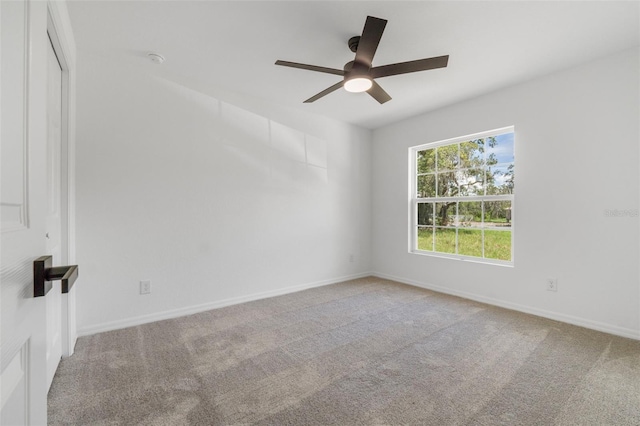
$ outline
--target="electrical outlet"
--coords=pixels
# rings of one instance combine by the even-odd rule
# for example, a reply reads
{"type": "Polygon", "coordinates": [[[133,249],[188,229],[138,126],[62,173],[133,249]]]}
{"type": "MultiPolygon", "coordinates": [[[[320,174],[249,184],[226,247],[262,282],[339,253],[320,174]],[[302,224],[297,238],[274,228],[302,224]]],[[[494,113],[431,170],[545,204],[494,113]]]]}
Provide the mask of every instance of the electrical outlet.
{"type": "Polygon", "coordinates": [[[142,295],[151,293],[151,281],[140,281],[140,294],[142,295]]]}
{"type": "Polygon", "coordinates": [[[558,279],[556,278],[547,278],[546,283],[546,287],[547,291],[550,291],[557,292],[558,288],[558,279]]]}

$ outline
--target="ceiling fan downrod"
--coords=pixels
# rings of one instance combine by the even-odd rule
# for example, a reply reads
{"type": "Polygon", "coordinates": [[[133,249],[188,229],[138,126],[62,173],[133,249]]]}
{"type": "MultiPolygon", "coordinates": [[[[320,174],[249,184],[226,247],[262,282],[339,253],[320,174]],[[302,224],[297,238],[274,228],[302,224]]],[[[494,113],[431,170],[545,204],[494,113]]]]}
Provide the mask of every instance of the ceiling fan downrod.
{"type": "Polygon", "coordinates": [[[350,50],[354,53],[356,53],[359,43],[361,36],[353,36],[355,37],[351,37],[348,41],[348,46],[350,50]]]}

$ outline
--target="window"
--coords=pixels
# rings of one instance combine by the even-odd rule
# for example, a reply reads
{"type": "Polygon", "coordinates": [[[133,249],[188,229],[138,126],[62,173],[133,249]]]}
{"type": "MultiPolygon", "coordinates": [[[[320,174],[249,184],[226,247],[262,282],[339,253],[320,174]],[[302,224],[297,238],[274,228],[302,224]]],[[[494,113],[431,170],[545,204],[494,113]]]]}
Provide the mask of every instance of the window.
{"type": "Polygon", "coordinates": [[[410,148],[411,200],[412,219],[410,224],[411,252],[463,259],[480,260],[488,263],[513,264],[514,196],[514,128],[510,127],[492,131],[423,145],[410,148]]]}

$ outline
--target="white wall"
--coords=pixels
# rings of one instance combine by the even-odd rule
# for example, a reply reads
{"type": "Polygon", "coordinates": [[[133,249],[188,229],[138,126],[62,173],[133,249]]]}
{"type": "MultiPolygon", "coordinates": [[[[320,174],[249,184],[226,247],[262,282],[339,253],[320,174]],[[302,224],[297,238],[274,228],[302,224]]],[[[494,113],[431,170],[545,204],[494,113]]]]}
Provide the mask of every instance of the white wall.
{"type": "Polygon", "coordinates": [[[373,136],[373,242],[372,261],[377,274],[406,282],[636,338],[640,338],[639,271],[639,234],[638,217],[605,217],[605,209],[639,209],[639,57],[636,49],[417,117],[376,130],[373,136]],[[516,171],[514,267],[504,267],[418,255],[408,253],[407,216],[408,147],[514,124],[516,133],[516,171]],[[545,277],[558,277],[558,293],[545,291],[545,277]]]}
{"type": "Polygon", "coordinates": [[[163,78],[145,62],[121,64],[83,52],[78,56],[77,245],[82,278],[77,287],[79,333],[84,334],[162,318],[374,272],[382,276],[631,337],[640,337],[639,232],[638,217],[605,217],[604,210],[639,209],[638,50],[632,50],[373,131],[373,147],[370,132],[338,122],[195,86],[180,85],[177,78],[163,78]],[[408,147],[415,145],[510,125],[516,128],[515,266],[511,268],[409,254],[407,222],[408,147]],[[545,277],[559,278],[559,292],[545,292],[545,277]],[[138,281],[152,280],[152,295],[139,296],[138,281]]]}
{"type": "Polygon", "coordinates": [[[238,106],[161,77],[149,67],[156,67],[146,60],[125,64],[80,52],[78,56],[77,201],[77,256],[81,277],[77,287],[78,324],[80,335],[176,315],[314,285],[336,281],[370,272],[370,196],[371,132],[331,120],[249,102],[238,106]],[[152,280],[152,295],[139,295],[139,280],[152,280]]]}

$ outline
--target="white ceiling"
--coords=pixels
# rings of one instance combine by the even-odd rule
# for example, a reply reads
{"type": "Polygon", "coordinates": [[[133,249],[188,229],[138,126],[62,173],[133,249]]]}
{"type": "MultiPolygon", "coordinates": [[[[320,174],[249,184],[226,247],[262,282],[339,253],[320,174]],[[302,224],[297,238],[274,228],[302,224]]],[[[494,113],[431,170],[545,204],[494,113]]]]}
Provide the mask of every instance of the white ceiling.
{"type": "Polygon", "coordinates": [[[207,86],[281,105],[301,109],[372,129],[418,114],[620,51],[640,44],[640,3],[636,1],[613,2],[503,1],[376,1],[314,1],[91,1],[70,1],[69,10],[80,57],[87,53],[101,55],[116,63],[148,62],[144,55],[150,51],[161,52],[166,58],[161,71],[196,87],[207,86]],[[374,66],[449,54],[448,68],[378,79],[379,83],[394,99],[381,106],[365,93],[354,94],[339,90],[311,104],[301,102],[340,80],[338,76],[276,66],[274,62],[279,59],[335,68],[340,68],[354,57],[347,46],[347,39],[361,33],[367,14],[389,20],[374,60],[374,66]]]}

